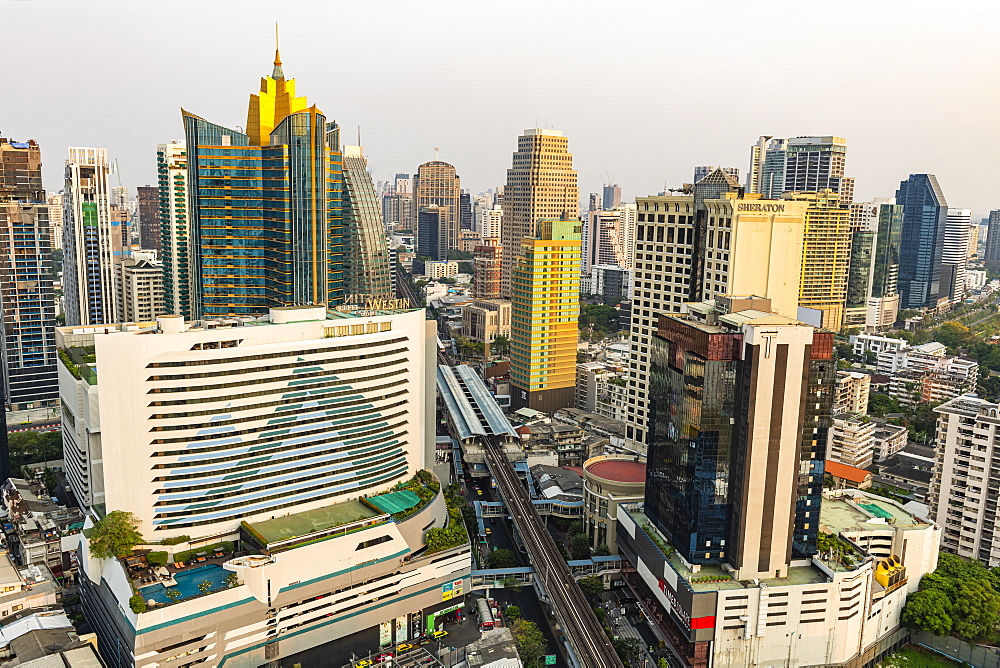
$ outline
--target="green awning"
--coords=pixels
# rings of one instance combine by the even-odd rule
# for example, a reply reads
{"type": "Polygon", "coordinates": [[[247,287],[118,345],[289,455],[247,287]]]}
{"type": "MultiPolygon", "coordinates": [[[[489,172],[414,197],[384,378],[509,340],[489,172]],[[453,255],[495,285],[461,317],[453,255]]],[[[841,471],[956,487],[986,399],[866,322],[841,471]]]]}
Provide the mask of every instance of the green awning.
{"type": "Polygon", "coordinates": [[[392,514],[403,512],[418,505],[422,500],[415,492],[404,490],[368,498],[365,500],[385,513],[392,514]]]}

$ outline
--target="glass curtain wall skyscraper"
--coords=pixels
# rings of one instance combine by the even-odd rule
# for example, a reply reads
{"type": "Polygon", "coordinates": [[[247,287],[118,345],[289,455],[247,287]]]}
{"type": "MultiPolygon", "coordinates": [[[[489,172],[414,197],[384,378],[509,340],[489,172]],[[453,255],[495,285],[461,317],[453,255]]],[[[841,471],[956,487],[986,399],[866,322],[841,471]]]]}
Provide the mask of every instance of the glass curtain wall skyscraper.
{"type": "Polygon", "coordinates": [[[343,155],[345,197],[343,201],[344,239],[344,288],[347,295],[375,295],[392,297],[393,293],[387,241],[384,229],[380,204],[371,175],[367,169],[367,161],[360,146],[344,146],[343,155]]]}
{"type": "Polygon", "coordinates": [[[271,76],[261,78],[261,90],[250,98],[246,133],[220,126],[182,110],[186,139],[192,249],[190,256],[192,314],[196,317],[258,316],[277,306],[342,303],[344,295],[343,198],[343,162],[339,147],[339,130],[336,122],[329,122],[318,108],[295,94],[295,80],[285,78],[277,51],[271,76]]]}
{"type": "Polygon", "coordinates": [[[898,285],[900,294],[900,309],[919,309],[936,307],[940,294],[941,263],[948,206],[936,177],[931,174],[911,174],[908,179],[902,181],[896,193],[896,202],[903,207],[898,285]]]}

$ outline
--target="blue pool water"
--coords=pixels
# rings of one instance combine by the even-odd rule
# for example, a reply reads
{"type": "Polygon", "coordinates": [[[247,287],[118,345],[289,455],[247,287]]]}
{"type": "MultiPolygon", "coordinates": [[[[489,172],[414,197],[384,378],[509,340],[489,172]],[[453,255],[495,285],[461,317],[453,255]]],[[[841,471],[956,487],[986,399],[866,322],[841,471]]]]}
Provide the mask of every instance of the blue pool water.
{"type": "MultiPolygon", "coordinates": [[[[201,594],[198,584],[204,581],[212,582],[212,587],[209,591],[217,591],[226,588],[225,580],[229,576],[229,571],[224,570],[221,565],[215,564],[206,565],[190,568],[178,572],[174,575],[181,597],[177,600],[184,600],[201,594]]],[[[146,601],[153,600],[159,603],[168,603],[172,601],[166,596],[166,588],[160,583],[140,588],[139,592],[146,601]]]]}

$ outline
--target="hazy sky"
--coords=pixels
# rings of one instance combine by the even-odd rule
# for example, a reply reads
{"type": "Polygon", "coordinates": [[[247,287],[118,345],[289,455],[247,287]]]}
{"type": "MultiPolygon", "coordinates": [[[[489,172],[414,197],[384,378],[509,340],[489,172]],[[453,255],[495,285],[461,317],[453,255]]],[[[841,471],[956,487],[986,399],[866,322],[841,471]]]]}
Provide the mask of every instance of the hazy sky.
{"type": "Polygon", "coordinates": [[[1000,139],[996,119],[1000,109],[999,4],[988,0],[951,2],[867,0],[831,3],[796,0],[679,2],[661,0],[600,2],[454,0],[192,1],[0,0],[0,46],[6,90],[0,100],[0,135],[41,142],[47,189],[60,189],[67,146],[102,146],[119,161],[124,186],[155,184],[155,145],[182,134],[179,107],[226,126],[245,126],[247,98],[272,67],[274,20],[280,21],[284,72],[298,81],[298,90],[343,126],[346,143],[354,143],[357,125],[376,180],[414,170],[441,146],[440,158],[456,164],[464,186],[475,193],[503,183],[518,134],[527,127],[556,127],[568,134],[583,198],[610,176],[630,199],[690,180],[694,164],[719,164],[747,169],[749,149],[758,136],[838,135],[848,138],[847,175],[855,177],[857,200],[891,195],[908,173],[936,173],[950,205],[973,208],[977,216],[1000,206],[1000,139]]]}

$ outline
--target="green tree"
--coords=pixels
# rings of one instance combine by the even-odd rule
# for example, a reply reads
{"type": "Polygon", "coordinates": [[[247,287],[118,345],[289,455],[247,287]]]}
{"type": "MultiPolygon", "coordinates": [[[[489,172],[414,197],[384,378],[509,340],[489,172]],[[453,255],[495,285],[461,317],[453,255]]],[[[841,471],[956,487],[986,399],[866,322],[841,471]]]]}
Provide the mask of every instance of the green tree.
{"type": "Polygon", "coordinates": [[[135,614],[140,614],[146,611],[147,607],[146,601],[143,599],[142,595],[137,593],[130,597],[129,602],[130,607],[135,614]]]}
{"type": "Polygon", "coordinates": [[[569,524],[568,533],[569,535],[574,536],[579,534],[584,533],[584,523],[580,520],[574,520],[569,524]]]}
{"type": "Polygon", "coordinates": [[[547,646],[540,630],[534,622],[518,618],[511,623],[510,628],[517,648],[522,660],[528,668],[537,668],[542,665],[543,658],[547,653],[547,646]]]}
{"type": "Polygon", "coordinates": [[[520,581],[515,578],[511,577],[504,577],[500,582],[503,588],[518,592],[522,589],[522,585],[520,581]]]}
{"type": "Polygon", "coordinates": [[[573,537],[570,544],[570,553],[575,560],[590,558],[590,540],[586,533],[581,533],[574,536],[573,537]]]}
{"type": "Polygon", "coordinates": [[[233,588],[239,586],[239,579],[237,573],[230,573],[225,579],[224,581],[228,589],[229,588],[233,588]]]}
{"type": "Polygon", "coordinates": [[[909,427],[913,434],[929,435],[934,433],[936,426],[938,416],[931,405],[922,403],[917,406],[913,416],[910,420],[909,427]]]}
{"type": "Polygon", "coordinates": [[[520,619],[521,614],[520,607],[513,605],[508,605],[505,610],[505,614],[508,620],[516,620],[520,619]]]}
{"type": "Polygon", "coordinates": [[[951,599],[943,592],[933,589],[929,589],[910,594],[903,610],[902,617],[903,624],[910,628],[926,631],[938,636],[944,636],[949,634],[953,628],[952,611],[953,607],[951,599]]]}
{"type": "Polygon", "coordinates": [[[584,594],[591,598],[595,598],[605,591],[604,583],[600,577],[594,576],[579,579],[579,585],[584,594]]]}
{"type": "Polygon", "coordinates": [[[594,549],[593,554],[595,556],[610,556],[610,549],[606,544],[602,543],[597,545],[594,549]]]}
{"type": "Polygon", "coordinates": [[[137,544],[141,543],[143,539],[137,529],[140,523],[138,519],[133,513],[119,510],[115,510],[110,512],[93,526],[89,537],[91,553],[98,558],[124,557],[129,555],[137,544]]]}
{"type": "Polygon", "coordinates": [[[620,638],[613,640],[614,647],[619,656],[626,665],[638,665],[643,647],[639,640],[632,638],[620,638]]]}
{"type": "Polygon", "coordinates": [[[510,340],[506,337],[501,335],[496,337],[490,344],[491,354],[499,356],[503,356],[509,354],[510,350],[510,340]]]}
{"type": "Polygon", "coordinates": [[[516,565],[515,556],[511,550],[503,549],[497,549],[489,554],[487,558],[487,564],[489,568],[493,569],[512,568],[516,565]]]}
{"type": "Polygon", "coordinates": [[[873,415],[880,417],[890,413],[900,412],[900,405],[898,400],[884,393],[871,393],[869,397],[868,412],[873,415]]]}
{"type": "Polygon", "coordinates": [[[952,631],[961,638],[970,641],[981,639],[992,640],[997,636],[997,630],[1000,623],[1000,594],[984,578],[959,584],[958,595],[954,600],[952,617],[953,623],[952,631]]]}

